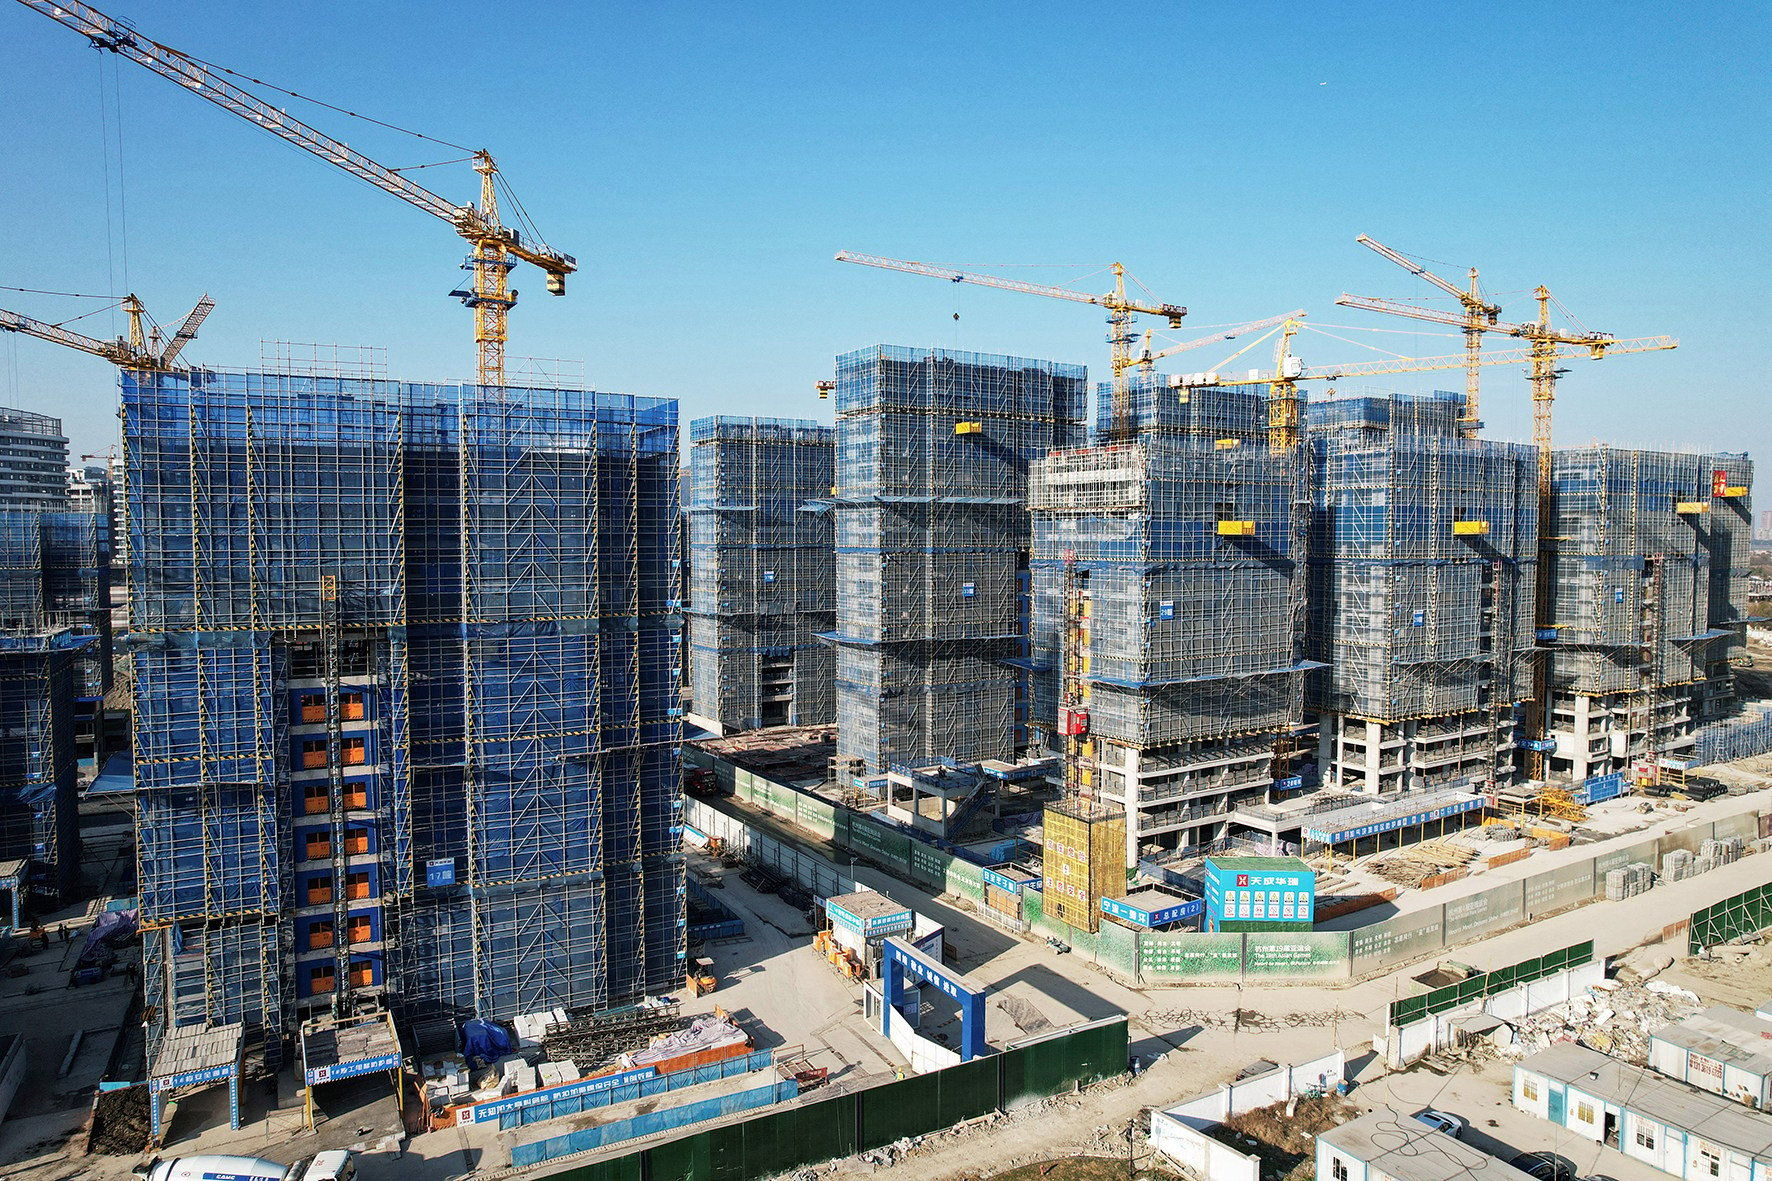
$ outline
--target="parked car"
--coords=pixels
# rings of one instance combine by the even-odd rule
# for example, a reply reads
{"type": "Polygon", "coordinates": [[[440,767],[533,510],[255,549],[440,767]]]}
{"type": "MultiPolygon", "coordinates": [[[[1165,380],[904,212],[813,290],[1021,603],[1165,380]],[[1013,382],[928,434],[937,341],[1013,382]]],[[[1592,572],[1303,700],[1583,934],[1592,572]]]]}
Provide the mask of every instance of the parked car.
{"type": "Polygon", "coordinates": [[[1429,1108],[1416,1113],[1413,1118],[1428,1127],[1457,1139],[1461,1139],[1466,1127],[1465,1121],[1453,1115],[1434,1109],[1429,1108]]]}
{"type": "Polygon", "coordinates": [[[1520,1153],[1509,1161],[1510,1165],[1526,1173],[1537,1181],[1576,1181],[1577,1169],[1570,1159],[1553,1153],[1541,1151],[1520,1153]]]}

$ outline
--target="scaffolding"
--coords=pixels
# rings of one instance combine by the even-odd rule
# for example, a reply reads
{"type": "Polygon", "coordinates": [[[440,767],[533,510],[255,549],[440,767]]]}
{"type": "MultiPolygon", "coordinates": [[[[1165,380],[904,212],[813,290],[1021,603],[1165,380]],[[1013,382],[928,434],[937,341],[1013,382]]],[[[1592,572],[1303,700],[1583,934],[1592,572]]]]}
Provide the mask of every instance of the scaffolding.
{"type": "Polygon", "coordinates": [[[1088,789],[1125,807],[1132,853],[1150,841],[1189,844],[1220,838],[1234,799],[1267,798],[1276,740],[1299,723],[1297,683],[1303,672],[1296,635],[1302,587],[1304,466],[1298,453],[1274,455],[1267,448],[1268,400],[1258,393],[1204,386],[1175,396],[1160,375],[1137,374],[1130,385],[1135,428],[1131,441],[1052,453],[1033,467],[1028,501],[1033,523],[1031,658],[1034,724],[1057,749],[1085,730],[1091,752],[1088,789]],[[1079,612],[1088,620],[1087,634],[1067,636],[1066,620],[1079,612]],[[1080,680],[1083,693],[1060,690],[1067,679],[1080,680]]]}
{"type": "Polygon", "coordinates": [[[32,890],[48,897],[71,900],[80,879],[80,846],[76,809],[77,774],[76,719],[79,703],[101,696],[110,683],[108,521],[101,513],[0,508],[0,859],[29,861],[32,890]]]}
{"type": "Polygon", "coordinates": [[[1558,451],[1553,457],[1551,618],[1557,641],[1550,663],[1554,730],[1566,730],[1582,775],[1618,770],[1626,760],[1689,748],[1699,718],[1721,716],[1734,707],[1730,661],[1740,650],[1746,595],[1746,539],[1750,534],[1752,464],[1742,455],[1702,455],[1596,447],[1558,451]]]}
{"type": "Polygon", "coordinates": [[[1511,774],[1512,714],[1519,699],[1529,695],[1538,545],[1535,449],[1527,446],[1458,437],[1459,397],[1437,394],[1421,397],[1356,397],[1317,402],[1309,407],[1314,498],[1310,565],[1311,655],[1327,667],[1310,680],[1310,706],[1327,719],[1321,738],[1326,784],[1379,792],[1497,781],[1511,774]]]}
{"type": "Polygon", "coordinates": [[[834,654],[816,637],[834,625],[834,555],[830,497],[833,483],[834,435],[832,429],[809,421],[761,418],[711,417],[692,422],[687,505],[690,686],[695,711],[730,730],[830,722],[834,717],[834,654]]]}
{"type": "Polygon", "coordinates": [[[124,398],[141,894],[147,998],[157,1015],[156,1040],[170,1025],[240,1020],[270,1054],[305,1011],[387,1001],[405,1016],[498,1016],[568,1005],[602,1005],[668,987],[682,975],[683,931],[677,783],[679,620],[675,402],[566,389],[501,389],[410,384],[312,371],[124,375],[124,398]]]}
{"type": "Polygon", "coordinates": [[[835,545],[838,759],[841,768],[878,773],[897,763],[921,763],[943,755],[970,760],[1012,758],[1026,731],[1026,650],[1028,519],[1026,508],[1028,470],[1045,453],[1081,443],[1089,387],[1082,367],[996,355],[878,346],[838,357],[836,382],[835,545]]]}

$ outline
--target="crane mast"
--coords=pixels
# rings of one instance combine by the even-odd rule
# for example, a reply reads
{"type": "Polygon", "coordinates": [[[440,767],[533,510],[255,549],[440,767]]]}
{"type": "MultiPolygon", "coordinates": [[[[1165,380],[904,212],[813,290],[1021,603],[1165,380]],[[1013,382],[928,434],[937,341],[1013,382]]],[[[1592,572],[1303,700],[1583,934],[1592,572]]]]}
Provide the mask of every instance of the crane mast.
{"type": "Polygon", "coordinates": [[[519,260],[544,270],[549,294],[564,295],[566,276],[577,269],[576,259],[541,243],[532,243],[499,221],[496,197],[497,167],[489,151],[474,151],[474,169],[482,178],[479,204],[456,204],[280,110],[228,79],[220,71],[175,49],[149,39],[126,24],[78,0],[18,0],[21,4],[86,37],[95,48],[117,53],[293,145],[447,223],[470,244],[471,251],[463,266],[472,272],[472,286],[451,292],[474,312],[479,385],[491,389],[504,386],[508,316],[517,294],[509,285],[509,274],[519,260]]]}
{"type": "Polygon", "coordinates": [[[1499,320],[1500,307],[1484,299],[1479,285],[1477,268],[1469,268],[1468,289],[1463,289],[1421,266],[1405,255],[1361,233],[1356,241],[1459,300],[1464,312],[1463,321],[1466,345],[1466,389],[1460,417],[1460,437],[1473,438],[1480,426],[1479,403],[1482,335],[1499,320]]]}

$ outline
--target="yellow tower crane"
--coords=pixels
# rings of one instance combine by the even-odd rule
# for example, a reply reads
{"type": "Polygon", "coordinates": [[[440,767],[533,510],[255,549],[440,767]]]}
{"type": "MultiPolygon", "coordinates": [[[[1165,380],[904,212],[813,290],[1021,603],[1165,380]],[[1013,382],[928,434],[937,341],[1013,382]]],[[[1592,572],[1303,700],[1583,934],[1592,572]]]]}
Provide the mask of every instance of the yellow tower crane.
{"type": "Polygon", "coordinates": [[[158,327],[151,324],[144,330],[145,308],[135,294],[124,296],[120,305],[128,317],[128,335],[107,341],[87,336],[58,325],[40,321],[16,312],[0,309],[0,330],[32,336],[100,357],[124,369],[148,371],[169,371],[182,350],[193,338],[215,305],[209,296],[204,295],[169,340],[158,327]]]}
{"type": "Polygon", "coordinates": [[[471,287],[450,292],[474,311],[479,385],[490,389],[504,386],[508,314],[518,295],[508,282],[517,261],[529,262],[546,272],[549,294],[564,295],[566,276],[577,269],[577,260],[542,243],[525,241],[517,231],[500,223],[496,189],[498,169],[489,151],[473,151],[473,168],[481,177],[480,203],[456,204],[281,111],[222,75],[226,72],[145,37],[126,24],[78,0],[18,0],[22,4],[85,36],[95,48],[117,53],[280,138],[450,224],[472,249],[462,266],[473,273],[471,287]]]}
{"type": "Polygon", "coordinates": [[[906,260],[842,251],[834,257],[839,261],[944,279],[954,283],[966,283],[1100,306],[1108,311],[1112,377],[1112,437],[1123,437],[1131,430],[1130,382],[1129,371],[1137,361],[1133,352],[1132,316],[1136,314],[1155,316],[1167,321],[1169,328],[1178,328],[1188,309],[1169,303],[1144,303],[1130,299],[1126,294],[1124,265],[1116,261],[1110,265],[1114,280],[1114,290],[1098,295],[1067,288],[1032,283],[906,260]]]}
{"type": "Polygon", "coordinates": [[[1466,389],[1460,417],[1460,432],[1463,437],[1474,437],[1479,429],[1480,360],[1483,334],[1498,324],[1501,308],[1487,300],[1480,289],[1478,269],[1471,267],[1468,276],[1468,289],[1463,289],[1419,265],[1415,260],[1361,233],[1356,241],[1428,282],[1458,300],[1463,310],[1463,324],[1466,341],[1466,389]]]}
{"type": "MultiPolygon", "coordinates": [[[[1609,337],[1599,341],[1562,342],[1534,336],[1527,348],[1492,351],[1474,360],[1469,355],[1422,358],[1398,358],[1323,367],[1308,367],[1290,351],[1291,341],[1300,325],[1291,319],[1283,326],[1272,373],[1252,372],[1244,378],[1225,378],[1216,373],[1205,375],[1217,386],[1270,386],[1270,451],[1281,452],[1296,444],[1298,415],[1297,384],[1302,381],[1333,381],[1351,377],[1387,375],[1530,362],[1535,379],[1540,372],[1559,373],[1557,362],[1574,358],[1602,359],[1609,353],[1627,354],[1676,348],[1678,341],[1666,336],[1622,339],[1609,337]]],[[[1547,687],[1544,660],[1534,660],[1534,691],[1525,731],[1533,741],[1543,743],[1547,687]]],[[[1548,521],[1548,448],[1541,445],[1539,456],[1539,489],[1540,521],[1548,521]]],[[[1548,598],[1544,591],[1547,563],[1541,554],[1539,565],[1538,626],[1542,628],[1548,598]]],[[[1528,775],[1543,780],[1543,749],[1527,746],[1528,775]]],[[[1171,377],[1171,386],[1182,387],[1190,383],[1187,377],[1171,377]]]]}
{"type": "Polygon", "coordinates": [[[1236,339],[1251,332],[1259,331],[1282,325],[1289,320],[1303,320],[1307,313],[1300,308],[1280,315],[1245,323],[1154,352],[1151,349],[1151,329],[1144,332],[1143,347],[1135,362],[1142,372],[1150,373],[1153,369],[1156,361],[1211,344],[1236,339]]]}
{"type": "MultiPolygon", "coordinates": [[[[1488,360],[1476,361],[1477,351],[1470,342],[1483,333],[1505,334],[1529,342],[1525,354],[1529,369],[1534,416],[1533,441],[1537,449],[1537,485],[1541,540],[1538,566],[1537,627],[1541,632],[1554,630],[1549,615],[1550,537],[1542,531],[1552,518],[1552,412],[1556,382],[1563,372],[1556,362],[1584,351],[1593,359],[1603,359],[1609,352],[1637,352],[1677,348],[1679,342],[1671,337],[1636,338],[1639,347],[1625,348],[1610,334],[1590,331],[1566,332],[1552,327],[1548,309],[1553,297],[1543,284],[1533,291],[1539,309],[1536,320],[1514,324],[1489,317],[1486,303],[1453,290],[1462,299],[1471,299],[1462,313],[1381,299],[1342,294],[1336,304],[1428,322],[1459,326],[1466,330],[1469,372],[1488,360]]],[[[1525,729],[1536,745],[1527,747],[1526,761],[1529,778],[1545,779],[1544,745],[1547,741],[1548,668],[1542,654],[1534,663],[1534,686],[1525,729]]],[[[1477,290],[1472,269],[1472,291],[1477,290]]],[[[1472,403],[1471,424],[1475,417],[1472,403]]]]}

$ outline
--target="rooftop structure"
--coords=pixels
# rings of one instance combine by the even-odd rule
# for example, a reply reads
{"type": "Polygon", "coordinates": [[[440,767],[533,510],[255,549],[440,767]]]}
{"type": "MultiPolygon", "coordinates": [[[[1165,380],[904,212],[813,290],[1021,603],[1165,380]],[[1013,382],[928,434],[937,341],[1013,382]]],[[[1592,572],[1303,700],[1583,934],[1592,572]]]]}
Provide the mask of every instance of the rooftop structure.
{"type": "Polygon", "coordinates": [[[151,1042],[173,1027],[238,1021],[273,1061],[302,1016],[384,999],[406,1018],[472,1014],[491,1018],[560,1007],[600,1006],[681,984],[684,934],[678,808],[677,436],[675,402],[566,389],[478,389],[311,375],[193,371],[124,376],[140,893],[146,1001],[159,1016],[151,1042]]]}
{"type": "Polygon", "coordinates": [[[1530,1181],[1526,1173],[1409,1117],[1381,1110],[1321,1132],[1316,1138],[1316,1181],[1530,1181]]]}
{"type": "Polygon", "coordinates": [[[1026,681],[1008,662],[1025,656],[1023,571],[1030,542],[1026,503],[1028,467],[1048,451],[1080,443],[1087,392],[1085,370],[1048,361],[881,345],[838,357],[836,384],[837,721],[839,767],[848,774],[879,774],[898,764],[919,764],[944,755],[967,761],[1013,758],[1018,744],[1017,711],[1026,681]]]}
{"type": "Polygon", "coordinates": [[[1324,787],[1377,794],[1469,784],[1488,785],[1511,777],[1515,704],[1529,693],[1538,545],[1535,448],[1458,436],[1458,396],[1440,393],[1429,397],[1355,397],[1309,404],[1313,504],[1310,552],[1310,655],[1328,667],[1311,678],[1308,704],[1321,716],[1318,755],[1324,787]]]}
{"type": "Polygon", "coordinates": [[[1762,1177],[1772,1168],[1772,1117],[1572,1042],[1555,1043],[1514,1065],[1514,1105],[1597,1142],[1613,1140],[1622,1152],[1679,1178],[1762,1177]]]}
{"type": "Polygon", "coordinates": [[[1554,519],[1546,524],[1553,560],[1549,616],[1557,632],[1550,663],[1552,697],[1550,770],[1577,779],[1624,769],[1647,753],[1678,756],[1690,753],[1701,712],[1722,712],[1730,696],[1727,659],[1741,641],[1740,621],[1745,612],[1746,527],[1752,469],[1745,457],[1694,455],[1595,447],[1559,451],[1552,457],[1554,519]],[[1702,685],[1713,674],[1720,687],[1713,701],[1702,685]],[[1737,496],[1713,495],[1733,486],[1737,496]]]}
{"type": "Polygon", "coordinates": [[[0,408],[0,508],[20,508],[38,510],[64,509],[68,507],[66,479],[68,444],[60,419],[25,410],[0,408]]]}
{"type": "Polygon", "coordinates": [[[834,652],[816,636],[831,630],[834,622],[832,525],[829,499],[833,481],[834,434],[831,428],[800,420],[716,417],[692,422],[687,513],[689,554],[688,631],[693,711],[730,731],[782,725],[812,725],[834,721],[834,652]]]}
{"type": "Polygon", "coordinates": [[[1650,1033],[1649,1065],[1659,1073],[1760,1109],[1772,1104],[1772,1020],[1721,1004],[1650,1033]]]}
{"type": "Polygon", "coordinates": [[[1140,375],[1131,386],[1136,431],[1129,442],[1057,452],[1035,463],[1028,500],[1034,522],[1032,656],[1036,687],[1034,721],[1054,749],[1064,749],[1063,710],[1092,746],[1089,789],[1127,812],[1125,863],[1134,865],[1142,851],[1207,847],[1231,835],[1235,807],[1269,802],[1275,787],[1275,745],[1298,724],[1304,528],[1303,475],[1300,456],[1268,453],[1266,400],[1263,394],[1207,387],[1170,394],[1161,375],[1140,375]],[[1067,631],[1073,634],[1082,700],[1060,702],[1067,631]]]}

